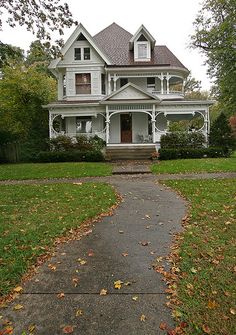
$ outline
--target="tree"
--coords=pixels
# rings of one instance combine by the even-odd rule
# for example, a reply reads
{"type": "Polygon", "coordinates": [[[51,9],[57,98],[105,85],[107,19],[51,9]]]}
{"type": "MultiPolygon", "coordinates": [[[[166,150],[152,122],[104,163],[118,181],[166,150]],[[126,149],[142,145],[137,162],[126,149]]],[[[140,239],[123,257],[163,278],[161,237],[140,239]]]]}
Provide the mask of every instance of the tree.
{"type": "Polygon", "coordinates": [[[236,106],[236,42],[236,31],[235,27],[236,17],[236,4],[235,0],[204,0],[202,7],[194,23],[195,33],[191,38],[192,42],[191,43],[193,48],[198,48],[206,55],[208,68],[208,73],[215,81],[215,92],[218,97],[221,108],[228,116],[235,112],[236,106]]]}
{"type": "Polygon", "coordinates": [[[13,61],[17,62],[25,60],[24,59],[24,50],[20,49],[22,48],[17,47],[7,44],[5,44],[0,41],[0,69],[4,66],[8,65],[13,61]]]}
{"type": "Polygon", "coordinates": [[[56,98],[56,83],[54,79],[48,76],[43,72],[39,71],[36,66],[32,65],[28,67],[22,64],[12,66],[8,66],[3,69],[4,74],[3,78],[0,82],[0,137],[4,138],[6,143],[7,140],[15,140],[20,141],[23,145],[25,153],[31,151],[34,153],[45,148],[45,141],[48,137],[48,111],[42,108],[42,105],[46,104],[56,98]]]}
{"type": "Polygon", "coordinates": [[[209,92],[205,90],[201,90],[201,82],[190,75],[189,76],[184,85],[184,87],[185,99],[190,100],[205,100],[210,99],[210,94],[209,92]]]}
{"type": "Polygon", "coordinates": [[[235,144],[235,139],[234,141],[232,130],[227,119],[226,115],[222,112],[218,117],[213,123],[211,127],[209,139],[209,143],[211,146],[222,147],[227,149],[232,148],[233,148],[235,144]]]}
{"type": "Polygon", "coordinates": [[[52,60],[52,56],[50,50],[38,40],[34,40],[30,45],[29,49],[27,52],[27,54],[25,63],[28,67],[29,66],[33,64],[36,66],[39,71],[41,71],[50,76],[53,76],[51,72],[48,68],[48,66],[51,60],[52,60]]]}
{"type": "MultiPolygon", "coordinates": [[[[61,0],[43,0],[45,1],[37,0],[0,0],[0,30],[1,30],[3,22],[1,18],[1,14],[7,14],[6,24],[7,22],[11,27],[15,27],[17,24],[21,26],[25,26],[28,30],[35,34],[40,41],[44,41],[48,48],[54,53],[58,52],[58,48],[54,46],[50,46],[51,37],[50,32],[54,31],[58,32],[60,36],[63,35],[63,27],[70,27],[74,24],[78,24],[73,19],[67,3],[61,4],[61,0]]],[[[56,41],[59,46],[61,46],[63,42],[61,39],[56,41]]]]}

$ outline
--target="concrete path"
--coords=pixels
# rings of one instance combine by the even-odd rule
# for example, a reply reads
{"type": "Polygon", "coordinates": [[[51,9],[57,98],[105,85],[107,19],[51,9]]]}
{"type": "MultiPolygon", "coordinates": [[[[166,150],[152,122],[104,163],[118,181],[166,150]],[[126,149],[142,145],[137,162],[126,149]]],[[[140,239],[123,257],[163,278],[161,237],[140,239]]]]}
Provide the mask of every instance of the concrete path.
{"type": "MultiPolygon", "coordinates": [[[[63,334],[63,327],[69,325],[74,327],[73,334],[84,335],[108,335],[112,334],[127,335],[157,335],[166,333],[159,329],[160,322],[166,322],[170,327],[174,326],[169,310],[165,306],[166,299],[165,290],[165,285],[160,275],[153,270],[152,265],[158,257],[169,254],[171,241],[175,233],[181,230],[181,219],[184,215],[186,210],[185,203],[174,193],[155,183],[153,176],[143,178],[127,177],[109,177],[110,181],[123,196],[123,201],[116,210],[114,216],[104,218],[101,222],[95,224],[92,233],[78,241],[73,241],[59,246],[53,258],[39,268],[38,274],[25,284],[23,293],[5,309],[0,311],[3,316],[0,322],[9,319],[14,327],[14,335],[29,334],[28,327],[35,325],[34,335],[58,335],[63,334]],[[119,280],[123,282],[120,290],[114,288],[114,282],[119,280]],[[15,312],[13,307],[18,303],[25,307],[15,312]],[[107,290],[107,294],[103,296],[98,293],[103,289],[107,290]],[[62,292],[65,296],[57,297],[62,292]],[[141,315],[144,321],[140,321],[141,315]]],[[[164,260],[164,265],[168,267],[164,260]]]]}

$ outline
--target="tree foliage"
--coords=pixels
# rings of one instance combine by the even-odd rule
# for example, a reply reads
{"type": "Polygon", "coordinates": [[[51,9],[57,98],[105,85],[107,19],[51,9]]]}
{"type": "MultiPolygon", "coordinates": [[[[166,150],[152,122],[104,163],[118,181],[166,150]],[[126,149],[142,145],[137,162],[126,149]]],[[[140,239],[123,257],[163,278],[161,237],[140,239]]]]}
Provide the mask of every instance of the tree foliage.
{"type": "Polygon", "coordinates": [[[24,50],[20,49],[22,48],[17,47],[7,44],[5,44],[0,41],[0,69],[4,66],[9,65],[12,61],[19,62],[24,60],[24,50]]]}
{"type": "Polygon", "coordinates": [[[15,140],[24,143],[28,143],[28,148],[32,147],[40,149],[42,149],[45,143],[44,139],[48,138],[48,111],[42,108],[42,106],[55,98],[56,94],[56,83],[54,79],[48,76],[34,65],[27,67],[24,64],[20,63],[13,66],[6,66],[3,70],[4,75],[2,80],[0,80],[0,138],[4,139],[5,142],[15,140]]]}
{"type": "MultiPolygon", "coordinates": [[[[63,34],[63,27],[71,27],[74,23],[77,24],[73,19],[69,7],[67,3],[62,4],[60,0],[43,0],[45,1],[37,0],[0,0],[0,31],[3,24],[2,14],[6,14],[6,23],[13,27],[17,25],[24,26],[35,35],[40,41],[44,41],[46,46],[50,47],[51,36],[50,32],[57,31],[61,37],[63,34]]],[[[58,48],[54,46],[51,46],[51,51],[55,53],[58,52],[58,48]]],[[[63,42],[61,39],[56,41],[59,46],[61,46],[63,42]]]]}
{"type": "Polygon", "coordinates": [[[209,139],[209,142],[211,146],[221,147],[228,148],[233,148],[235,144],[235,139],[234,139],[232,130],[225,114],[221,113],[218,117],[213,123],[211,127],[209,139]]]}
{"type": "Polygon", "coordinates": [[[229,115],[235,112],[236,106],[236,23],[236,0],[204,0],[202,7],[194,23],[195,29],[195,33],[192,37],[192,47],[200,49],[205,54],[207,59],[206,62],[208,65],[208,72],[211,78],[214,78],[216,87],[215,92],[217,95],[222,109],[229,115]]]}

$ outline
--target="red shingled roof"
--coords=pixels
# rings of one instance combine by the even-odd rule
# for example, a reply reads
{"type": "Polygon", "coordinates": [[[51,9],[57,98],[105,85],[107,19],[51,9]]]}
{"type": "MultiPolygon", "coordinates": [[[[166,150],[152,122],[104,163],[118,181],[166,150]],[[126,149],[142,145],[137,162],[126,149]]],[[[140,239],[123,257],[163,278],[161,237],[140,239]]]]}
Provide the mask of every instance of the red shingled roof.
{"type": "Polygon", "coordinates": [[[134,62],[134,56],[133,51],[129,51],[129,42],[133,35],[115,23],[114,23],[101,31],[93,37],[95,41],[98,46],[105,54],[111,62],[112,66],[132,66],[136,65],[141,66],[164,66],[179,67],[188,70],[166,46],[156,46],[152,52],[150,62],[134,62]]]}

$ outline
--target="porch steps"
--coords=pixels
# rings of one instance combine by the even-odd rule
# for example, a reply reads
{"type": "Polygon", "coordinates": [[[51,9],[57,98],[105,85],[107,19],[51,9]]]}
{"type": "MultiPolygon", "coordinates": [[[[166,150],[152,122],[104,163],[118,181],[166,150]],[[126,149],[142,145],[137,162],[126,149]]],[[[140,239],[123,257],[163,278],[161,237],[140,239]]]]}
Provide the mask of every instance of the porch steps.
{"type": "Polygon", "coordinates": [[[105,156],[106,160],[110,161],[113,160],[144,160],[149,159],[151,158],[151,154],[156,151],[155,146],[156,145],[142,146],[138,145],[140,146],[132,146],[128,147],[120,146],[109,146],[106,148],[106,152],[105,156]]]}

